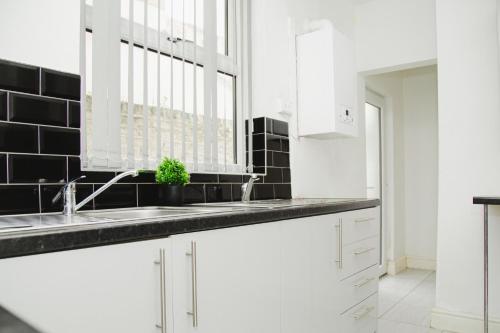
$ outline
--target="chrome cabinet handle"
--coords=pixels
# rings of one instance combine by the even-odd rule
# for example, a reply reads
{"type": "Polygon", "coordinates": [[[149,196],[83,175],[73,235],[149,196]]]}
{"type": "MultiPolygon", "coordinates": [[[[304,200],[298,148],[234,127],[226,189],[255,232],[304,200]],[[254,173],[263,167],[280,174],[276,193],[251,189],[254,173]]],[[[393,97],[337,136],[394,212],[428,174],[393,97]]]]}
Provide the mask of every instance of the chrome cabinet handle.
{"type": "Polygon", "coordinates": [[[191,278],[192,286],[191,284],[192,290],[192,311],[188,311],[187,314],[192,316],[192,323],[193,327],[198,327],[198,309],[197,300],[198,296],[197,285],[197,245],[195,241],[191,241],[191,252],[187,252],[186,255],[191,257],[191,266],[192,280],[191,278]]]}
{"type": "Polygon", "coordinates": [[[355,223],[359,223],[370,222],[375,220],[376,219],[372,217],[370,218],[365,218],[359,219],[355,219],[355,223]]]}
{"type": "Polygon", "coordinates": [[[359,320],[366,316],[374,310],[376,308],[373,306],[366,307],[366,306],[364,307],[358,311],[353,313],[352,316],[355,320],[359,320]]]}
{"type": "Polygon", "coordinates": [[[369,283],[374,280],[376,279],[373,277],[370,278],[367,278],[361,281],[354,284],[354,287],[359,288],[369,283]]]}
{"type": "Polygon", "coordinates": [[[160,310],[161,308],[160,324],[157,324],[156,327],[161,329],[161,333],[167,333],[166,320],[166,290],[165,285],[166,287],[165,278],[166,280],[165,273],[165,249],[160,249],[159,254],[159,260],[154,263],[160,266],[160,310]]]}
{"type": "Polygon", "coordinates": [[[359,255],[367,253],[371,251],[375,250],[375,247],[373,247],[369,248],[359,249],[353,252],[354,255],[359,255]]]}
{"type": "Polygon", "coordinates": [[[337,235],[337,257],[336,262],[338,266],[339,270],[343,268],[343,262],[342,249],[343,251],[342,244],[342,219],[340,219],[338,224],[335,225],[335,227],[337,235]]]}

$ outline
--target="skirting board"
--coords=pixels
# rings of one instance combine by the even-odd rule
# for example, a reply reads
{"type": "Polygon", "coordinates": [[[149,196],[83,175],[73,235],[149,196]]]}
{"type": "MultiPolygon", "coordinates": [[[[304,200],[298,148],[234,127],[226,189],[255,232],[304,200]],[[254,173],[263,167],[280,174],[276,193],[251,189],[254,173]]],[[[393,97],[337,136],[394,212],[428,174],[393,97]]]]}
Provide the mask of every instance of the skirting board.
{"type": "MultiPolygon", "coordinates": [[[[439,330],[456,332],[459,333],[483,333],[483,320],[481,317],[465,314],[455,313],[440,309],[434,308],[431,315],[431,327],[439,330]]],[[[489,333],[500,333],[500,320],[490,318],[489,323],[489,333]]]]}
{"type": "Polygon", "coordinates": [[[407,256],[406,259],[406,264],[407,268],[421,269],[426,270],[436,270],[436,260],[424,258],[407,256]]]}
{"type": "Polygon", "coordinates": [[[387,273],[392,276],[396,275],[407,268],[407,258],[405,257],[401,257],[393,261],[389,260],[387,264],[387,273]]]}

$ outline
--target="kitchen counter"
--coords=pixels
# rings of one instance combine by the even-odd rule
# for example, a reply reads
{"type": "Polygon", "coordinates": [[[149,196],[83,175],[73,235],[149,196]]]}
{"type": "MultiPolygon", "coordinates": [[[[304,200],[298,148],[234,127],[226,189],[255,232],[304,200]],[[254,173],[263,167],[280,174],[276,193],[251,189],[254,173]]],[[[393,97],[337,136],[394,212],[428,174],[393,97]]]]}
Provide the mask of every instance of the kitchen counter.
{"type": "Polygon", "coordinates": [[[0,307],[0,332],[7,333],[41,333],[35,329],[13,314],[1,306],[0,307]]]}
{"type": "Polygon", "coordinates": [[[115,221],[107,220],[97,221],[92,217],[85,217],[85,213],[77,215],[70,220],[60,214],[38,214],[0,217],[0,258],[5,258],[84,248],[167,237],[176,234],[263,223],[318,215],[322,215],[375,207],[380,204],[379,199],[292,199],[279,201],[279,205],[268,207],[256,205],[240,206],[234,203],[225,203],[185,206],[183,207],[206,207],[207,211],[201,214],[197,214],[115,221]],[[25,227],[27,221],[36,221],[37,226],[25,227]],[[209,210],[207,209],[217,207],[232,207],[225,210],[209,210]]]}

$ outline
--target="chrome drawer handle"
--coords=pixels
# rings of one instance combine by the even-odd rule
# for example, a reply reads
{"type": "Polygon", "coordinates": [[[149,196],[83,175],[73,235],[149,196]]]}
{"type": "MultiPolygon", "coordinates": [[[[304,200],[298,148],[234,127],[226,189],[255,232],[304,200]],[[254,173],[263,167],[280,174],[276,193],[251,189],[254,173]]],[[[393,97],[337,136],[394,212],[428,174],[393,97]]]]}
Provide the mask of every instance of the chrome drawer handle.
{"type": "Polygon", "coordinates": [[[355,320],[359,320],[371,313],[375,308],[374,306],[370,306],[368,307],[364,307],[360,310],[356,312],[353,313],[352,316],[355,320]]]}
{"type": "Polygon", "coordinates": [[[337,259],[335,260],[337,264],[339,269],[341,269],[343,268],[342,249],[343,251],[342,242],[342,220],[340,220],[338,224],[335,225],[335,227],[337,235],[337,259]]]}
{"type": "Polygon", "coordinates": [[[370,278],[367,278],[360,282],[354,284],[354,287],[359,288],[369,283],[374,280],[376,279],[373,277],[370,278]]]}
{"type": "Polygon", "coordinates": [[[165,279],[166,281],[165,266],[166,261],[165,258],[165,249],[160,249],[159,254],[159,260],[154,262],[157,265],[159,265],[160,271],[160,308],[161,310],[160,323],[155,326],[160,329],[161,329],[161,333],[167,333],[166,320],[166,297],[165,284],[166,286],[165,279]]]}
{"type": "Polygon", "coordinates": [[[354,255],[359,255],[367,253],[371,251],[375,250],[375,247],[371,247],[369,248],[359,249],[354,252],[354,255]]]}
{"type": "Polygon", "coordinates": [[[372,217],[370,218],[357,219],[356,218],[355,223],[359,223],[370,222],[375,220],[376,219],[372,217]]]}
{"type": "Polygon", "coordinates": [[[191,241],[191,252],[187,252],[186,255],[191,257],[191,279],[192,285],[191,283],[192,291],[192,311],[187,312],[188,315],[192,316],[192,327],[198,327],[198,305],[197,301],[198,297],[197,282],[197,245],[195,241],[191,241]]]}

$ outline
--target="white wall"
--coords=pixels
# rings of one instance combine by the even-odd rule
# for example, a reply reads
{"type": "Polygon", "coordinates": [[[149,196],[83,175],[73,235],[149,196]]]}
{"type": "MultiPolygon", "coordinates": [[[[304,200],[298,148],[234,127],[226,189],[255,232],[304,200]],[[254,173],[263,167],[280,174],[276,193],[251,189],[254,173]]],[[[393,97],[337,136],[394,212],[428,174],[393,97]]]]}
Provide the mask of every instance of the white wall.
{"type": "Polygon", "coordinates": [[[414,67],[418,65],[427,65],[435,62],[436,54],[435,6],[436,0],[377,0],[356,5],[356,38],[358,71],[363,72],[380,73],[389,69],[396,70],[414,67]]]}
{"type": "Polygon", "coordinates": [[[80,0],[1,0],[0,15],[0,59],[4,59],[79,74],[79,54],[80,0]]]}
{"type": "Polygon", "coordinates": [[[418,268],[435,268],[437,239],[438,155],[438,124],[437,75],[436,66],[404,72],[403,84],[404,132],[405,204],[405,249],[408,266],[418,268]]]}
{"type": "MultiPolygon", "coordinates": [[[[255,115],[260,116],[264,115],[283,120],[276,107],[276,100],[281,99],[294,105],[293,69],[290,58],[289,18],[293,20],[298,27],[307,19],[327,18],[332,20],[336,28],[352,38],[354,31],[354,3],[350,0],[275,0],[271,1],[261,0],[251,0],[253,23],[252,46],[253,110],[255,115]]],[[[361,197],[365,195],[366,182],[364,138],[363,129],[359,138],[353,139],[318,140],[304,138],[296,139],[295,116],[290,119],[291,139],[291,157],[292,193],[294,197],[361,197]]],[[[359,99],[364,102],[364,89],[361,81],[359,99]]],[[[360,114],[359,129],[364,128],[364,116],[360,114]]]]}
{"type": "MultiPolygon", "coordinates": [[[[500,195],[500,117],[499,106],[498,43],[495,0],[438,0],[437,5],[437,26],[439,94],[439,187],[438,210],[438,259],[436,307],[456,315],[462,313],[480,317],[482,309],[482,248],[483,244],[482,207],[472,205],[472,195],[500,195]]],[[[493,210],[491,220],[491,266],[490,315],[500,319],[500,266],[497,261],[500,256],[500,210],[493,210]]],[[[464,332],[481,332],[480,325],[473,329],[460,329],[464,332]]],[[[438,317],[434,316],[433,323],[442,325],[438,317]]],[[[453,316],[446,323],[454,321],[453,316]]]]}

